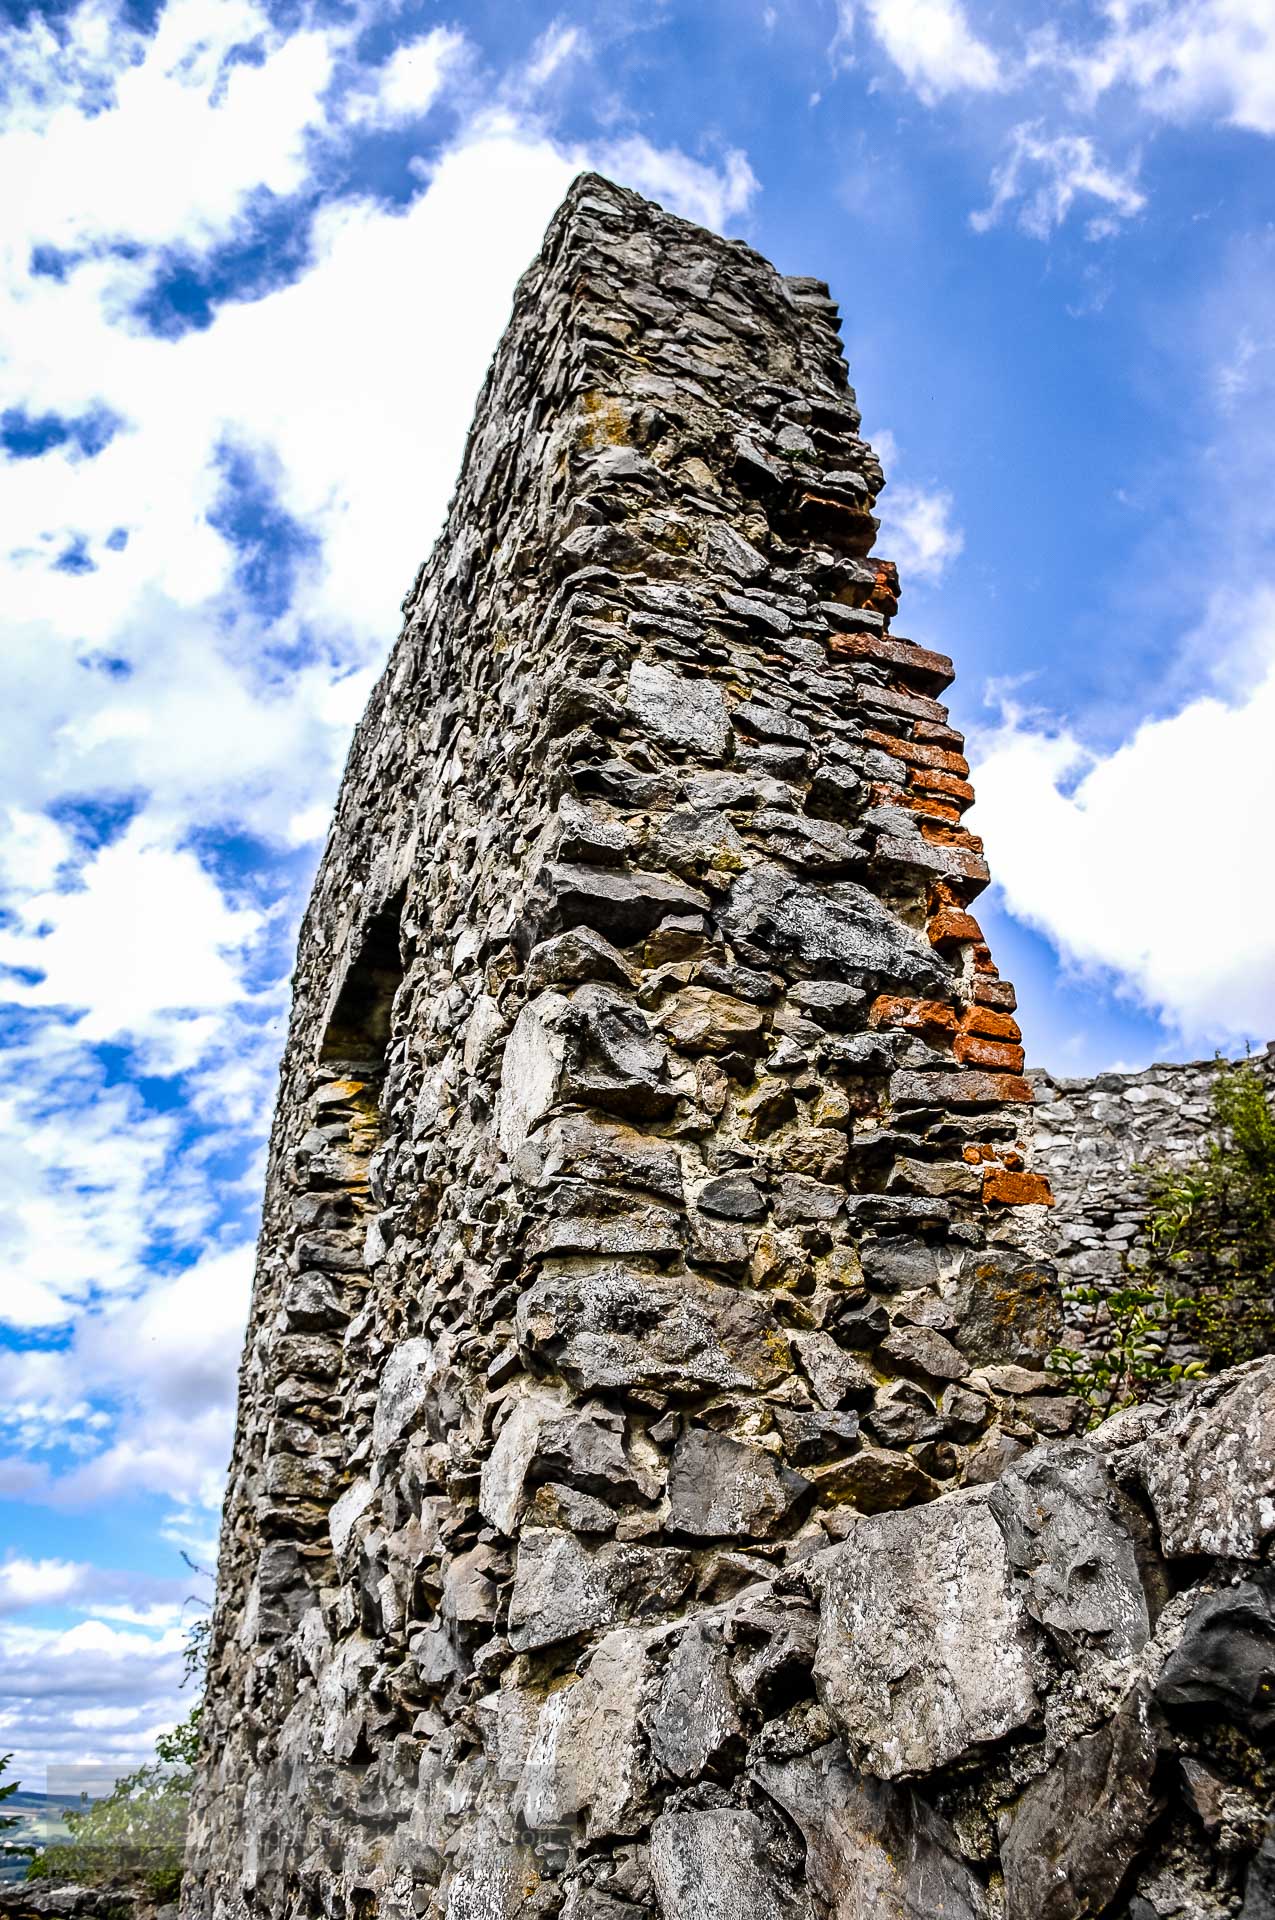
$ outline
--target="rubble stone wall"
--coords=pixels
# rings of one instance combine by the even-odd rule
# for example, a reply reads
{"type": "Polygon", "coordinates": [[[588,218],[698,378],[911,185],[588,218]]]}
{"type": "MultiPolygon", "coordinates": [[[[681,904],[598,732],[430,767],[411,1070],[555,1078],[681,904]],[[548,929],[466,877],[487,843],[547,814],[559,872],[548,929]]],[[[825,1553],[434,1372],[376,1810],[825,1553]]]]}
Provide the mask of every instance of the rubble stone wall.
{"type": "MultiPolygon", "coordinates": [[[[1145,1186],[1139,1169],[1163,1161],[1182,1164],[1200,1155],[1210,1132],[1214,1059],[1181,1064],[1157,1064],[1136,1073],[1106,1072],[1090,1079],[1066,1078],[1035,1070],[1028,1074],[1036,1098],[1031,1125],[1033,1163],[1050,1181],[1055,1198],[1055,1257],[1064,1280],[1085,1286],[1118,1283],[1124,1258],[1140,1239],[1147,1208],[1145,1186]]],[[[1274,1042],[1252,1061],[1275,1095],[1275,1046],[1274,1042]]]]}
{"type": "MultiPolygon", "coordinates": [[[[1103,1911],[1160,1818],[1163,1764],[1150,1644],[1178,1589],[1250,1576],[1273,1518],[1239,1459],[1269,1460],[1264,1371],[1201,1403],[1215,1439],[1182,1455],[1212,1529],[1205,1541],[1155,1477],[1178,1445],[1120,1429],[1133,1491],[1069,1434],[1077,1412],[1041,1367],[1056,1330],[1047,1184],[1027,1161],[1028,1086],[1012,1004],[969,908],[988,872],[960,816],[972,797],[961,742],[939,700],[951,663],[892,631],[898,580],[871,551],[881,470],[861,436],[828,292],[591,176],[574,187],[526,278],[479,404],[445,532],[405,603],[405,628],[358,732],[300,942],[226,1512],[185,1915],[670,1920],[1103,1911]],[[1090,1807],[1088,1905],[1067,1910],[1028,1842],[1060,1800],[1090,1807]]],[[[1228,1899],[1255,1844],[1247,1759],[1228,1753],[1217,1790],[1235,1838],[1228,1899]]]]}

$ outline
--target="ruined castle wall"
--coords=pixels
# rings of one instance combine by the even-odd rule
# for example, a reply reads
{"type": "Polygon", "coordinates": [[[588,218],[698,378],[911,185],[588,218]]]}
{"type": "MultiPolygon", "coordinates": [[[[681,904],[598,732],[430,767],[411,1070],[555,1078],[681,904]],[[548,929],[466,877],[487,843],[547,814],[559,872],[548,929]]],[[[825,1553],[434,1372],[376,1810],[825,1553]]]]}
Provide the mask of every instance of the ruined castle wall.
{"type": "MultiPolygon", "coordinates": [[[[1058,1077],[1039,1070],[1029,1073],[1035,1096],[1031,1133],[1034,1164],[1050,1181],[1055,1197],[1056,1259],[1064,1281],[1087,1286],[1119,1283],[1124,1258],[1140,1239],[1147,1209],[1145,1181],[1140,1170],[1161,1162],[1183,1164],[1201,1154],[1211,1127],[1211,1093],[1217,1062],[1208,1060],[1179,1064],[1157,1064],[1136,1073],[1104,1073],[1088,1079],[1058,1077]]],[[[1253,1060],[1275,1095],[1275,1048],[1274,1044],[1253,1060]]]]}
{"type": "MultiPolygon", "coordinates": [[[[1012,1002],[969,909],[988,872],[960,816],[972,797],[960,740],[939,700],[951,663],[892,632],[898,580],[871,552],[880,467],[861,437],[828,292],[590,177],[573,188],[524,282],[479,405],[445,532],[405,604],[405,629],[357,734],[300,944],[223,1537],[186,1915],[412,1915],[414,1920],[687,1920],[944,1911],[990,1918],[1000,1898],[999,1813],[1084,1731],[1137,1744],[1147,1713],[1112,1722],[1142,1667],[1039,1739],[1071,1657],[1051,1653],[1049,1581],[1069,1587],[1111,1486],[1083,1453],[1034,1611],[1019,1592],[1040,1526],[1032,1442],[1069,1433],[1077,1411],[1040,1367],[1057,1331],[1044,1179],[1027,1163],[1029,1096],[1012,1002]],[[892,1733],[901,1683],[921,1731],[892,1733]]],[[[1083,1631],[1136,1662],[1169,1579],[1143,1526],[1147,1488],[1121,1508],[1121,1560],[1150,1567],[1146,1625],[1119,1583],[1083,1631]]],[[[1182,1553],[1257,1555],[1270,1527],[1249,1482],[1230,1476],[1220,1539],[1182,1553]]],[[[1267,1376],[1213,1423],[1260,1463],[1267,1376]]]]}

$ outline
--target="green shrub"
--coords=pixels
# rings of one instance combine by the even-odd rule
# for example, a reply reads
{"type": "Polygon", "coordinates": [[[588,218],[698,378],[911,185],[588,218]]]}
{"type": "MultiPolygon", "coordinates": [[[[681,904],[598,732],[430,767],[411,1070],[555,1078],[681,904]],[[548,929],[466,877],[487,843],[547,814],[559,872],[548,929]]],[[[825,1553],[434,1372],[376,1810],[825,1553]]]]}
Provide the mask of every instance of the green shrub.
{"type": "Polygon", "coordinates": [[[1047,1363],[1091,1409],[1091,1425],[1118,1409],[1147,1400],[1184,1379],[1198,1378],[1272,1350],[1275,1345],[1275,1119],[1262,1077],[1250,1062],[1218,1062],[1211,1095],[1212,1130],[1201,1154],[1181,1168],[1165,1162],[1141,1170],[1148,1205],[1141,1241],[1125,1259],[1121,1285],[1065,1288],[1063,1299],[1082,1308],[1088,1329],[1084,1349],[1057,1347],[1047,1363]]]}
{"type": "Polygon", "coordinates": [[[48,1846],[30,1865],[27,1879],[47,1878],[93,1886],[135,1886],[160,1903],[175,1899],[181,1884],[187,1816],[202,1710],[198,1705],[173,1732],[156,1740],[156,1759],[118,1781],[112,1792],[83,1810],[70,1811],[65,1817],[72,1839],[48,1846]]]}

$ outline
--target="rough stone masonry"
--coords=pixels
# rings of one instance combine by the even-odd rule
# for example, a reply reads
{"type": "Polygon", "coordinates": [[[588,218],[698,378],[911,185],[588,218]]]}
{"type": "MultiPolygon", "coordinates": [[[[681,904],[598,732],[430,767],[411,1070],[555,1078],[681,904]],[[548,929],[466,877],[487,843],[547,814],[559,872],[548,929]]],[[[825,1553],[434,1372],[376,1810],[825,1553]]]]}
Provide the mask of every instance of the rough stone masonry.
{"type": "Polygon", "coordinates": [[[939,700],[951,663],[892,630],[898,579],[871,551],[882,470],[860,431],[828,291],[588,176],[555,216],[482,392],[446,530],[406,601],[404,630],[358,732],[300,943],[226,1516],[185,1914],[427,1920],[930,1920],[1269,1913],[1275,1853],[1265,1831],[1275,1378],[1264,1362],[1083,1440],[1043,1361],[1056,1335],[1047,1187],[1023,1151],[1030,1101],[1013,1009],[969,906],[987,880],[960,740],[939,700]]]}

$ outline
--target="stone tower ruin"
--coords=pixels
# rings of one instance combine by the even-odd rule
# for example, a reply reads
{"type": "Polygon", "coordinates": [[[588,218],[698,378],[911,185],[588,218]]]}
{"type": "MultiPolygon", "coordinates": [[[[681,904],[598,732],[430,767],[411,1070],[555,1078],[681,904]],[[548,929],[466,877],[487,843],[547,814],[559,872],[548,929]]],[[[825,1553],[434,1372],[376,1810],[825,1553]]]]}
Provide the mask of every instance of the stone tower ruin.
{"type": "Polygon", "coordinates": [[[970,910],[989,873],[962,816],[974,794],[944,705],[950,661],[895,632],[897,572],[872,554],[881,466],[860,432],[829,292],[595,177],[580,179],[553,221],[482,391],[445,531],[406,600],[403,632],[358,730],[300,942],[227,1504],[185,1909],[189,1916],[403,1916],[405,1920],[1036,1919],[1105,1912],[1138,1858],[1156,1871],[1165,1715],[1155,1625],[1182,1585],[1165,1568],[1258,1556],[1275,1518],[1243,1476],[1270,1468],[1269,1378],[1258,1366],[1118,1442],[1068,1440],[1076,1411],[1043,1368],[1056,1325],[1047,1182],[1026,1163],[1023,1061],[1013,1002],[970,910]]]}

